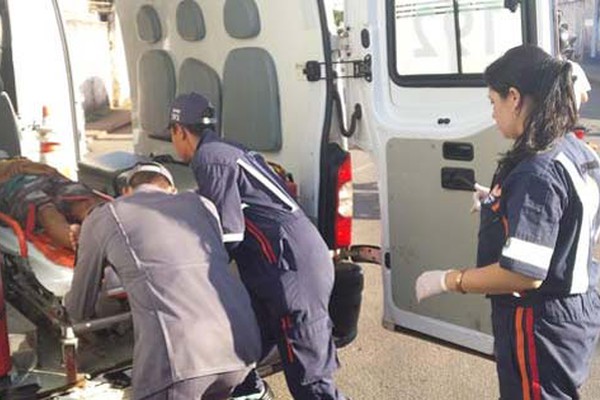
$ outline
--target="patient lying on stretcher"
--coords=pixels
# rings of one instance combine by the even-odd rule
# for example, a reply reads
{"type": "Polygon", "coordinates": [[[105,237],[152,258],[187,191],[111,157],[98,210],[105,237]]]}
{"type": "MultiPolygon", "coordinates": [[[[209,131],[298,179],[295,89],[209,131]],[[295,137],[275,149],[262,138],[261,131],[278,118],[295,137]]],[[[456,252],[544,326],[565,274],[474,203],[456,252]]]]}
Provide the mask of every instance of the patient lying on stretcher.
{"type": "Polygon", "coordinates": [[[42,229],[45,233],[58,247],[74,248],[78,235],[80,224],[91,209],[103,200],[90,189],[84,185],[70,180],[48,165],[34,162],[24,158],[0,159],[0,212],[8,215],[19,222],[25,231],[34,231],[42,229]]]}

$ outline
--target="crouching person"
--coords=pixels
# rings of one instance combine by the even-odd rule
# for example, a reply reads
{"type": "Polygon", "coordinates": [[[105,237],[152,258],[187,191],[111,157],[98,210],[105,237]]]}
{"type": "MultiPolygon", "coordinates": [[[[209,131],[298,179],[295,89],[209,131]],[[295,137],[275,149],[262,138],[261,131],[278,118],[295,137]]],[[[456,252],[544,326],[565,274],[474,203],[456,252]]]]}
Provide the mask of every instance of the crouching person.
{"type": "Polygon", "coordinates": [[[212,203],[192,192],[176,194],[170,173],[160,163],[138,165],[128,177],[132,193],[94,209],[84,221],[79,241],[78,256],[71,290],[65,298],[65,305],[72,321],[92,319],[105,263],[111,265],[117,272],[127,292],[133,318],[135,338],[133,362],[133,385],[134,399],[169,400],[199,400],[226,399],[234,387],[243,380],[261,354],[260,335],[248,294],[239,280],[230,273],[228,255],[222,243],[222,233],[216,211],[212,203]]]}

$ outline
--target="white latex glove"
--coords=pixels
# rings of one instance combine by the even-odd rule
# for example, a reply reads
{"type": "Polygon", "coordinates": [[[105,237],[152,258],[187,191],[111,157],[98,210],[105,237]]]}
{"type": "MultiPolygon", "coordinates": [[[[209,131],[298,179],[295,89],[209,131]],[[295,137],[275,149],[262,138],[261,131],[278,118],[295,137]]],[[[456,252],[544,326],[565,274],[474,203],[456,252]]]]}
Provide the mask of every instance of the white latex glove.
{"type": "Polygon", "coordinates": [[[471,213],[478,212],[481,210],[481,203],[489,194],[490,188],[481,185],[475,182],[474,187],[475,190],[472,196],[473,200],[473,204],[471,208],[471,213]]]}
{"type": "Polygon", "coordinates": [[[417,301],[419,302],[426,298],[446,292],[448,289],[445,283],[445,278],[449,270],[433,270],[422,273],[417,279],[415,286],[417,301]]]}

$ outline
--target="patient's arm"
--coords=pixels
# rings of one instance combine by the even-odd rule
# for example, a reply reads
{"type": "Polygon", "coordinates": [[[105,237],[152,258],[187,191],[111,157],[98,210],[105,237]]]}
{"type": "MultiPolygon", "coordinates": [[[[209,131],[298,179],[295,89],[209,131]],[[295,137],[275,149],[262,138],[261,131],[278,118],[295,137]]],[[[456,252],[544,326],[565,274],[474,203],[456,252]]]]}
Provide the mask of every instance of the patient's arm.
{"type": "Polygon", "coordinates": [[[96,304],[100,293],[104,267],[107,256],[106,239],[99,226],[112,221],[108,210],[98,209],[90,214],[82,226],[77,255],[77,261],[70,290],[65,297],[64,304],[72,321],[87,320],[94,316],[96,304]]]}
{"type": "Polygon", "coordinates": [[[54,204],[50,203],[40,207],[37,212],[37,216],[39,223],[46,233],[54,243],[60,246],[68,248],[73,248],[71,242],[71,229],[70,225],[63,214],[58,210],[54,204]]]}

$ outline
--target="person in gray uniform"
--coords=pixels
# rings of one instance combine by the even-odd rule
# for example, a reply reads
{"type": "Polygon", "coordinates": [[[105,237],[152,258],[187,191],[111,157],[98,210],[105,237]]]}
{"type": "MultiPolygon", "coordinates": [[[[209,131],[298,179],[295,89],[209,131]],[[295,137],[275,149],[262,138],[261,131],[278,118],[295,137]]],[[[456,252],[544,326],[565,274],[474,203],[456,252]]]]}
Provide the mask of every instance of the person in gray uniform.
{"type": "Polygon", "coordinates": [[[111,265],[119,276],[127,293],[134,324],[133,386],[134,399],[169,400],[209,400],[226,399],[236,385],[242,382],[261,355],[261,343],[259,330],[249,297],[242,283],[230,272],[228,255],[224,247],[218,214],[213,204],[193,192],[175,194],[173,180],[169,172],[159,163],[138,165],[128,178],[133,193],[95,208],[83,222],[79,243],[77,260],[71,290],[65,298],[65,306],[72,321],[92,319],[101,287],[102,275],[105,264],[111,265]]]}

